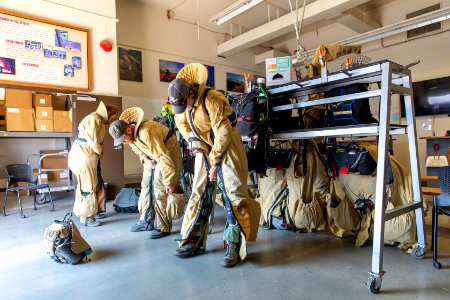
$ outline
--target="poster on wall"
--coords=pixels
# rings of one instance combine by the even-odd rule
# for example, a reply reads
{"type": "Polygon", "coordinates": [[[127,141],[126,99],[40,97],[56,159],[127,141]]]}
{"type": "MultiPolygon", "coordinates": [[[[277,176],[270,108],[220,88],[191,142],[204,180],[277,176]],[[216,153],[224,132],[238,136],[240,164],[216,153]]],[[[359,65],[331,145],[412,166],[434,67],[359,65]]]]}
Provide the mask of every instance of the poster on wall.
{"type": "Polygon", "coordinates": [[[230,92],[244,93],[245,85],[244,76],[240,74],[228,73],[227,71],[226,76],[226,83],[227,91],[230,92]]]}
{"type": "Polygon", "coordinates": [[[119,64],[119,76],[120,80],[126,80],[130,81],[143,82],[142,61],[142,52],[138,50],[130,49],[120,47],[118,48],[119,64]]]}
{"type": "Polygon", "coordinates": [[[205,65],[208,71],[208,77],[207,79],[206,86],[213,88],[215,87],[215,81],[214,66],[206,65],[205,65]]]}
{"type": "Polygon", "coordinates": [[[3,10],[0,10],[0,84],[77,91],[91,91],[90,83],[89,40],[89,30],[55,22],[36,18],[3,10]]]}
{"type": "Polygon", "coordinates": [[[184,63],[175,62],[163,60],[159,60],[159,73],[160,81],[165,82],[170,82],[175,79],[179,71],[184,67],[184,63]]]}

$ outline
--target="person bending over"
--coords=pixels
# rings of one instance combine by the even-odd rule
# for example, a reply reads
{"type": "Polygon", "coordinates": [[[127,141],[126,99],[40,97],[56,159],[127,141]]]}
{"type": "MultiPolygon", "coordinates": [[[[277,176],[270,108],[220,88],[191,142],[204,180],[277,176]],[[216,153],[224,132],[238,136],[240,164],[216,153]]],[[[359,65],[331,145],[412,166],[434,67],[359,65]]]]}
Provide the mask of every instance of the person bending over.
{"type": "MultiPolygon", "coordinates": [[[[154,180],[148,184],[153,184],[153,194],[155,198],[155,209],[157,220],[157,224],[156,229],[151,232],[149,238],[154,239],[161,238],[170,234],[173,220],[179,218],[183,214],[184,208],[184,194],[179,184],[181,165],[181,151],[176,137],[170,132],[168,128],[154,121],[150,121],[142,122],[143,118],[143,110],[137,107],[133,107],[124,111],[118,120],[112,123],[109,130],[110,134],[114,139],[114,145],[126,144],[130,145],[134,152],[138,154],[141,162],[147,169],[154,170],[154,180]]],[[[145,223],[145,226],[151,226],[151,215],[152,203],[143,198],[139,198],[141,202],[139,206],[141,215],[139,223],[145,223]]]]}

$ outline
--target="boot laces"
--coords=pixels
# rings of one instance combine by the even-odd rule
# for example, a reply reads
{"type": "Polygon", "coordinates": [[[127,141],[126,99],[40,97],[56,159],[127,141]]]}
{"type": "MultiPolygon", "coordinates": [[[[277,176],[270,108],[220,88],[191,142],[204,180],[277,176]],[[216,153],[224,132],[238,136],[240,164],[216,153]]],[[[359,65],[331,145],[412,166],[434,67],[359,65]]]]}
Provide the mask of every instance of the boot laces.
{"type": "Polygon", "coordinates": [[[237,243],[229,242],[227,248],[225,256],[230,257],[238,256],[237,255],[237,243]]]}

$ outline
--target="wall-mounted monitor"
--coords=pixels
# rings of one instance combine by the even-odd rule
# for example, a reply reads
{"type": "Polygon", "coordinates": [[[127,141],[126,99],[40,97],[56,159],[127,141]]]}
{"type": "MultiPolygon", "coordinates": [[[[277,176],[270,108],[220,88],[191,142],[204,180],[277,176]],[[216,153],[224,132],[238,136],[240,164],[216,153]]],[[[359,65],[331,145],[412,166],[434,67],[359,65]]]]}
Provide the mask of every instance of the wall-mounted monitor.
{"type": "Polygon", "coordinates": [[[414,82],[413,87],[415,114],[418,116],[426,115],[445,114],[450,114],[450,77],[444,77],[422,81],[414,82]]]}
{"type": "MultiPolygon", "coordinates": [[[[449,77],[445,77],[421,81],[413,82],[414,105],[415,109],[415,116],[421,116],[445,114],[450,115],[450,75],[449,77]]],[[[401,116],[405,118],[405,113],[403,97],[401,97],[401,116]]]]}

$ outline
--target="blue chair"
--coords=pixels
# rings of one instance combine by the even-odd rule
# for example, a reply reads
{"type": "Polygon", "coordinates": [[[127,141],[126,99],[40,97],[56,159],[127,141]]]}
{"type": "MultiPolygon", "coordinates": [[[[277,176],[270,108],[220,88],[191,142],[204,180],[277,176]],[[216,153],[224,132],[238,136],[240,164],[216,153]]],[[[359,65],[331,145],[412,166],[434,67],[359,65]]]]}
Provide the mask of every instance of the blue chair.
{"type": "Polygon", "coordinates": [[[38,180],[33,175],[33,171],[31,166],[27,164],[11,164],[6,166],[7,179],[7,183],[3,208],[3,215],[6,216],[6,204],[7,200],[8,192],[16,192],[17,194],[22,219],[26,217],[23,213],[22,205],[20,195],[20,191],[33,191],[34,199],[34,208],[36,211],[37,190],[47,189],[49,196],[51,201],[52,207],[51,211],[54,211],[54,205],[50,189],[48,184],[37,184],[38,180]],[[28,184],[25,186],[17,186],[18,182],[24,182],[28,184]]]}
{"type": "Polygon", "coordinates": [[[441,191],[441,194],[438,196],[434,196],[433,206],[432,221],[432,238],[433,260],[433,266],[437,269],[441,269],[442,265],[437,261],[437,241],[438,219],[439,214],[450,216],[450,166],[439,168],[438,175],[438,179],[441,191]]]}

